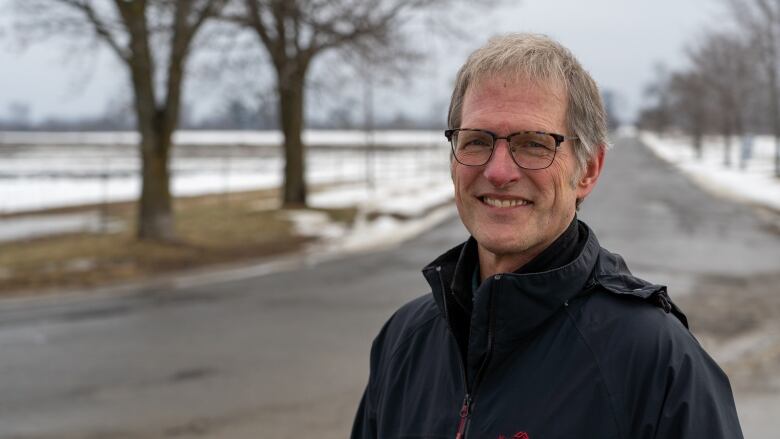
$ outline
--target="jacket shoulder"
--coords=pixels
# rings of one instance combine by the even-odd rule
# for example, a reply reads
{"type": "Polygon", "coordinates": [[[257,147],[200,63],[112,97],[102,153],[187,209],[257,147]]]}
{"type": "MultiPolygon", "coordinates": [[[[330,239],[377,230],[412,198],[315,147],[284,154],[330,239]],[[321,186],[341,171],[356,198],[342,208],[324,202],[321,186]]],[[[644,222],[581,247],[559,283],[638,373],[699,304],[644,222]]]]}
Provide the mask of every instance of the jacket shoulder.
{"type": "Polygon", "coordinates": [[[399,308],[389,319],[385,324],[380,333],[374,341],[374,349],[380,348],[386,353],[392,354],[420,330],[441,316],[432,294],[428,293],[410,301],[399,308]]]}
{"type": "Polygon", "coordinates": [[[584,299],[582,305],[573,312],[584,337],[593,340],[594,348],[602,347],[613,351],[620,346],[631,347],[638,356],[654,356],[658,354],[657,350],[669,344],[682,348],[689,349],[694,347],[699,348],[698,343],[682,321],[675,314],[652,297],[640,297],[629,294],[618,294],[602,289],[598,289],[584,299]]]}
{"type": "Polygon", "coordinates": [[[741,437],[732,394],[727,376],[701,346],[682,321],[668,308],[630,294],[618,294],[602,289],[588,296],[572,313],[581,335],[591,352],[614,403],[622,411],[621,424],[628,437],[674,437],[673,431],[686,431],[685,437],[741,437]]]}

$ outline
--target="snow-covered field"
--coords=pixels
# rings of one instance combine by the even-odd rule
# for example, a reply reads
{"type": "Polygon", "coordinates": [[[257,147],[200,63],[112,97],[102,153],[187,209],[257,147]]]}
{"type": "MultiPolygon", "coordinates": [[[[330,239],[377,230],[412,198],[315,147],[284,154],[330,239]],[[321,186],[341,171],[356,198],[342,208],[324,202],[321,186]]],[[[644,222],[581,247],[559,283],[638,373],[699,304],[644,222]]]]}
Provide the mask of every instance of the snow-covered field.
{"type": "MultiPolygon", "coordinates": [[[[349,233],[321,223],[323,219],[314,213],[294,219],[304,234],[314,234],[332,238],[342,246],[356,248],[383,236],[395,239],[405,236],[403,230],[417,230],[415,225],[402,225],[402,218],[419,217],[433,207],[447,202],[453,196],[449,173],[449,148],[441,132],[375,132],[367,139],[364,132],[314,132],[304,133],[310,147],[307,152],[307,180],[309,184],[342,183],[336,186],[312,193],[309,202],[314,207],[334,207],[357,206],[364,219],[370,212],[375,221],[360,221],[349,233]]],[[[40,216],[35,211],[56,207],[137,199],[140,189],[140,168],[135,135],[130,133],[0,133],[0,214],[31,211],[29,215],[0,219],[0,241],[72,231],[90,230],[99,231],[106,227],[97,212],[40,216]]],[[[177,132],[177,144],[171,161],[173,194],[177,196],[209,194],[277,187],[281,184],[283,167],[279,134],[272,132],[177,132]]]]}
{"type": "MultiPolygon", "coordinates": [[[[0,133],[0,214],[82,204],[122,201],[136,199],[140,192],[140,168],[135,133],[0,133]]],[[[310,147],[307,157],[307,179],[312,184],[340,182],[373,181],[378,185],[396,181],[439,180],[448,175],[448,148],[442,132],[404,131],[375,132],[369,136],[359,131],[306,131],[304,139],[310,147]],[[368,142],[376,147],[371,151],[363,148],[368,142]]],[[[173,194],[177,196],[222,193],[280,186],[283,166],[279,145],[282,136],[277,132],[181,132],[176,135],[177,144],[171,161],[173,194]]]]}
{"type": "Polygon", "coordinates": [[[652,132],[640,132],[639,136],[642,141],[661,158],[677,167],[705,189],[718,195],[765,206],[780,211],[780,179],[774,177],[774,139],[770,136],[755,136],[752,140],[752,150],[749,159],[745,161],[744,170],[740,165],[740,156],[742,152],[742,139],[735,137],[732,141],[731,153],[729,157],[732,166],[725,166],[725,151],[723,139],[719,137],[704,138],[702,158],[697,159],[689,137],[666,135],[662,137],[652,132]]]}

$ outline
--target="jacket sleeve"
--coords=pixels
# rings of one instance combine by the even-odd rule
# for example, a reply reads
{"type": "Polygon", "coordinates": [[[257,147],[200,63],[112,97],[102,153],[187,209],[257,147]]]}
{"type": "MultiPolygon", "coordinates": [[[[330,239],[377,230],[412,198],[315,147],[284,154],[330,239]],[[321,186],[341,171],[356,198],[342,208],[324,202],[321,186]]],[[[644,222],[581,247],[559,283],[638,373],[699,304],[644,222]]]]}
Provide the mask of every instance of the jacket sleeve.
{"type": "Polygon", "coordinates": [[[369,367],[369,378],[357,411],[351,434],[351,439],[370,439],[388,436],[387,427],[388,417],[385,416],[386,378],[390,369],[390,361],[405,339],[405,335],[418,326],[418,322],[426,322],[439,315],[432,297],[429,293],[409,302],[393,314],[384,325],[374,340],[371,347],[369,367]]]}
{"type": "Polygon", "coordinates": [[[369,368],[369,379],[360,402],[354,422],[351,435],[351,439],[372,439],[378,437],[377,389],[384,350],[386,348],[384,340],[388,337],[388,328],[393,320],[394,315],[385,324],[373,342],[371,348],[369,368]]]}
{"type": "Polygon", "coordinates": [[[727,376],[710,357],[691,337],[691,342],[681,354],[677,355],[667,369],[664,383],[662,404],[655,432],[654,438],[679,439],[705,438],[710,439],[736,439],[743,438],[730,385],[727,376]]]}
{"type": "Polygon", "coordinates": [[[354,439],[368,439],[377,438],[376,412],[370,400],[369,389],[367,386],[359,405],[352,429],[351,438],[354,439]]]}
{"type": "Polygon", "coordinates": [[[632,337],[631,348],[624,350],[622,390],[626,396],[623,406],[628,424],[626,438],[651,439],[736,439],[743,438],[729,381],[726,375],[687,329],[674,318],[661,312],[637,312],[629,329],[637,336],[632,337]]]}

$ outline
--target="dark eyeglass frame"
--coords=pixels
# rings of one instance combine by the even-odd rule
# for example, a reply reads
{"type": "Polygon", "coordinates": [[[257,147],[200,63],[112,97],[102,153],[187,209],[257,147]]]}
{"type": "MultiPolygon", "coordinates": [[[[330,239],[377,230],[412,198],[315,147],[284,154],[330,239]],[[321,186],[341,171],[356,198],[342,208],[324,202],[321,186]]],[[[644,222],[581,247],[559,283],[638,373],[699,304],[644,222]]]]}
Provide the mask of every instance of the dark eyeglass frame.
{"type": "Polygon", "coordinates": [[[547,169],[553,163],[558,150],[564,141],[573,140],[578,140],[579,136],[567,136],[560,134],[541,131],[534,131],[530,130],[515,132],[503,137],[499,136],[495,133],[488,130],[471,128],[459,128],[455,129],[448,129],[443,132],[450,144],[453,156],[457,162],[465,166],[483,166],[489,162],[495,151],[495,146],[497,141],[502,139],[507,141],[511,145],[511,138],[517,135],[526,134],[530,134],[547,135],[553,138],[555,142],[555,147],[553,150],[553,156],[550,162],[547,166],[535,168],[531,168],[520,165],[515,158],[514,154],[510,154],[514,163],[522,169],[533,170],[547,169]],[[492,139],[492,145],[490,154],[483,164],[469,164],[461,162],[457,156],[453,142],[454,135],[462,131],[481,132],[490,135],[492,139]]]}

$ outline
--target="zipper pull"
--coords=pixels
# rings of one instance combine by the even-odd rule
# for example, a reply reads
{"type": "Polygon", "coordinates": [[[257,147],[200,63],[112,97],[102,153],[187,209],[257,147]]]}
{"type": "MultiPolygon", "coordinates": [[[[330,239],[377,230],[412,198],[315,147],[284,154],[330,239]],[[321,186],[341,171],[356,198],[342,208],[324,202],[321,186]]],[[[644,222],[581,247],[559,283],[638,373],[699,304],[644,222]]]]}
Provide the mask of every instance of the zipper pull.
{"type": "Polygon", "coordinates": [[[470,410],[471,398],[469,394],[466,394],[463,404],[460,411],[460,420],[458,424],[458,429],[456,434],[455,439],[463,439],[465,434],[465,430],[467,419],[470,414],[470,410]]]}

